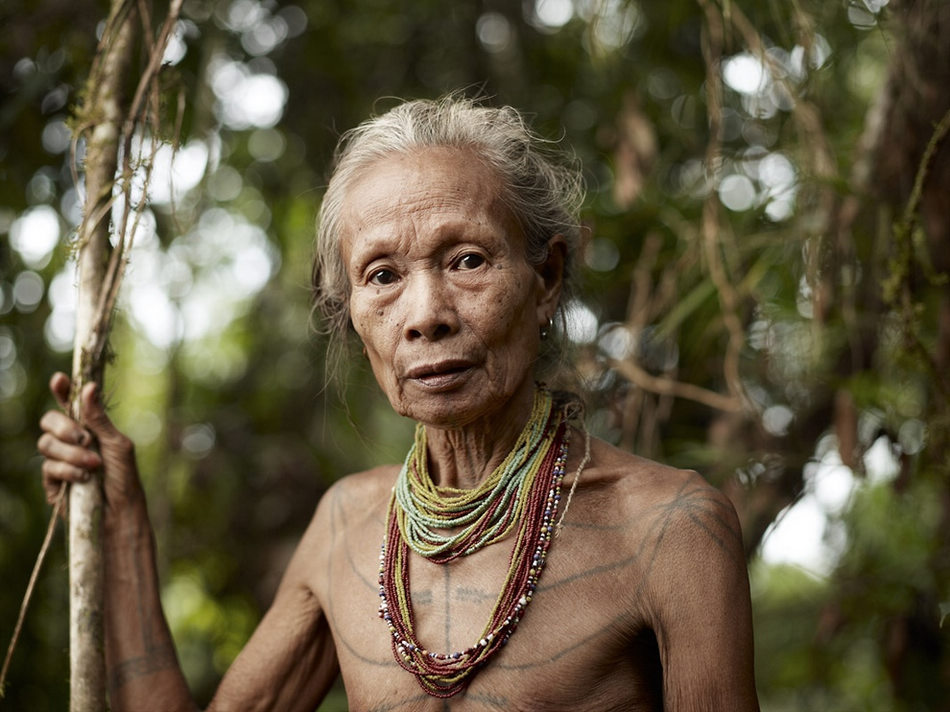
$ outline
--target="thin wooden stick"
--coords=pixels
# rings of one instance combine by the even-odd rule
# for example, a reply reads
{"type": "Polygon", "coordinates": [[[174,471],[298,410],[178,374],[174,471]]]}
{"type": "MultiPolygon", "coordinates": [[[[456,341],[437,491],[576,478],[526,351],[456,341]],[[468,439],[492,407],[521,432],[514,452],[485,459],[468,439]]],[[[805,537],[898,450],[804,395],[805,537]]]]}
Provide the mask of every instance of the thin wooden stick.
{"type": "Polygon", "coordinates": [[[13,635],[9,644],[0,676],[0,699],[2,699],[5,688],[6,680],[13,653],[17,645],[26,613],[30,604],[37,579],[49,549],[57,520],[61,516],[65,499],[67,484],[63,482],[55,499],[53,509],[43,542],[29,580],[19,612],[13,635]]]}

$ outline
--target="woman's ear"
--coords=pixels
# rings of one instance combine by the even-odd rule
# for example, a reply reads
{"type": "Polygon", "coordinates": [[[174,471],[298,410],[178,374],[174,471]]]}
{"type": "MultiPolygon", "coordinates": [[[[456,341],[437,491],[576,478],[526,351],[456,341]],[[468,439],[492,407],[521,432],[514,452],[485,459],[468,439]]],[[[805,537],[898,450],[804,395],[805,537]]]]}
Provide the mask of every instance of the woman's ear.
{"type": "Polygon", "coordinates": [[[564,280],[567,257],[567,241],[562,235],[556,233],[547,243],[547,255],[544,261],[535,267],[539,276],[540,287],[538,305],[538,316],[539,326],[543,327],[552,319],[557,309],[564,280]]]}

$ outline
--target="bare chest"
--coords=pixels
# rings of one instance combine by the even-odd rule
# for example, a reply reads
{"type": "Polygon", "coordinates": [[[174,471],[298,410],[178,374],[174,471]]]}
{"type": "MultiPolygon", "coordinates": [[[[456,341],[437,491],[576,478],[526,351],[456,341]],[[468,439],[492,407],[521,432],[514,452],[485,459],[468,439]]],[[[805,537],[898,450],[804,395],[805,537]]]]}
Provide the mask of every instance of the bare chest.
{"type": "MultiPolygon", "coordinates": [[[[396,665],[389,629],[379,617],[379,552],[383,533],[382,511],[338,529],[321,589],[351,710],[598,710],[659,710],[659,665],[655,642],[638,618],[636,601],[637,557],[616,546],[612,552],[610,531],[568,528],[553,543],[537,591],[507,645],[479,669],[464,692],[446,701],[427,695],[418,684],[415,676],[396,665]]],[[[429,650],[447,654],[473,646],[485,634],[506,579],[513,541],[508,539],[450,564],[434,565],[412,554],[408,576],[414,626],[419,642],[429,650]]]]}

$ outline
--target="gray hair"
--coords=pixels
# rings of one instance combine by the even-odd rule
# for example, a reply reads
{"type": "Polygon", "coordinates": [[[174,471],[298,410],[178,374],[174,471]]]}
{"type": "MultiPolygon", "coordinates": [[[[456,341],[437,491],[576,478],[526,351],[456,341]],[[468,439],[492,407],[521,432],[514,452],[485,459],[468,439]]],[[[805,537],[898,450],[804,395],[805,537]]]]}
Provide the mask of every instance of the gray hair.
{"type": "MultiPolygon", "coordinates": [[[[555,157],[550,143],[539,137],[514,107],[485,107],[472,100],[451,95],[438,100],[407,101],[343,134],[335,155],[335,166],[319,212],[312,275],[313,305],[324,321],[323,331],[330,336],[332,346],[342,347],[346,343],[350,319],[348,300],[350,287],[340,251],[342,207],[347,193],[365,168],[387,156],[432,147],[470,148],[501,179],[503,200],[518,222],[526,238],[526,258],[530,264],[541,264],[546,259],[549,239],[560,233],[568,245],[561,299],[562,306],[573,294],[573,259],[579,245],[581,231],[578,215],[584,192],[581,175],[575,166],[555,157]]],[[[542,360],[550,360],[561,349],[549,339],[542,344],[542,360]]],[[[559,307],[558,320],[563,326],[563,310],[559,307]]]]}

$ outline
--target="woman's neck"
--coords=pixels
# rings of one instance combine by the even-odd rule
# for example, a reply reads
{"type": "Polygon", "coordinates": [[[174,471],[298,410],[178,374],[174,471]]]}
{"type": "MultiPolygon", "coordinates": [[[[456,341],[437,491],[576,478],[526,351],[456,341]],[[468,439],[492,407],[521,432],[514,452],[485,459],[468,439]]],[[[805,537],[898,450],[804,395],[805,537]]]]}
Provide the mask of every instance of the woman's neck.
{"type": "Polygon", "coordinates": [[[535,388],[533,382],[517,393],[502,407],[470,424],[459,428],[445,429],[427,426],[426,431],[429,475],[437,486],[461,489],[474,489],[502,463],[514,447],[532,412],[535,388]]]}

